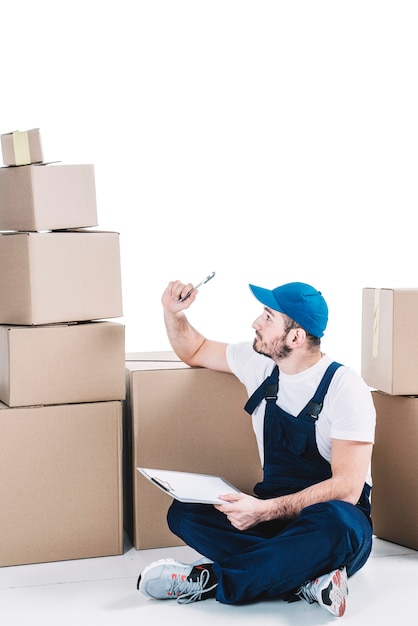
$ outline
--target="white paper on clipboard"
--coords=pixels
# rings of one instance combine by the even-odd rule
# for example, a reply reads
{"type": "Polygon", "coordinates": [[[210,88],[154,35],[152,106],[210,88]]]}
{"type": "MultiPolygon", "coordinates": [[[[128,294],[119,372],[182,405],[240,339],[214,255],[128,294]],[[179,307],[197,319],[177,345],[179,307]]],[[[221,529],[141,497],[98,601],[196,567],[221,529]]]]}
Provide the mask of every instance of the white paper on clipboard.
{"type": "Polygon", "coordinates": [[[230,493],[240,493],[240,490],[235,487],[223,478],[219,476],[175,471],[150,468],[137,467],[137,470],[168,495],[182,502],[192,503],[222,504],[226,502],[219,499],[219,495],[224,495],[230,493]]]}

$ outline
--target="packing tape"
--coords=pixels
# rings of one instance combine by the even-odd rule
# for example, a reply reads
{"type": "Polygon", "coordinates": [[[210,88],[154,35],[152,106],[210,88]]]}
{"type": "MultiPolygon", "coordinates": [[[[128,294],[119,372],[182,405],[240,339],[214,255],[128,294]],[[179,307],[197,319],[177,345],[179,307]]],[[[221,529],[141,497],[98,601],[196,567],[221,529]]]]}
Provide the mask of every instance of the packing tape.
{"type": "Polygon", "coordinates": [[[372,355],[375,359],[378,355],[379,330],[380,318],[380,293],[381,291],[379,287],[374,290],[374,299],[373,322],[373,330],[372,351],[372,355]]]}
{"type": "Polygon", "coordinates": [[[15,157],[16,165],[23,165],[30,164],[31,160],[30,153],[28,133],[27,131],[22,132],[18,131],[12,132],[13,138],[13,142],[15,157]]]}

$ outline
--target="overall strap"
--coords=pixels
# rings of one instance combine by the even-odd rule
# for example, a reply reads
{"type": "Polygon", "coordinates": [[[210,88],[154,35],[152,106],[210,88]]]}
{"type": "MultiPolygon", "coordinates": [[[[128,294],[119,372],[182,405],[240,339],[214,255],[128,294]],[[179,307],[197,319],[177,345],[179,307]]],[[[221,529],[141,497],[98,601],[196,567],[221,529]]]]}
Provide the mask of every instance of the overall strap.
{"type": "Polygon", "coordinates": [[[244,407],[244,410],[251,415],[263,399],[270,400],[276,400],[278,392],[278,388],[279,372],[277,364],[273,370],[270,376],[269,375],[250,397],[244,407]]]}
{"type": "Polygon", "coordinates": [[[323,402],[331,381],[336,371],[342,365],[334,361],[328,367],[313,397],[298,416],[307,415],[317,420],[323,406],[323,402]]]}

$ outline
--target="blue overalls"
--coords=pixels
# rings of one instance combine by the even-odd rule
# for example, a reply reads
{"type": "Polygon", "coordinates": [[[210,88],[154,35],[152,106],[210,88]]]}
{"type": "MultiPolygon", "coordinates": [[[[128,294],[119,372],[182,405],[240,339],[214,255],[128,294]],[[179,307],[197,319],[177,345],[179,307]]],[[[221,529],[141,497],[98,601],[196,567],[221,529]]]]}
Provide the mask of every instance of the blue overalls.
{"type": "MultiPolygon", "coordinates": [[[[222,603],[236,604],[271,598],[288,597],[304,582],[345,565],[349,576],[359,570],[366,562],[371,550],[372,528],[370,517],[369,486],[365,485],[357,506],[336,500],[315,504],[304,508],[296,519],[265,522],[245,531],[236,530],[223,514],[210,505],[186,504],[174,500],[168,512],[168,523],[171,530],[197,551],[214,562],[213,570],[219,581],[215,598],[222,603]]],[[[248,400],[245,409],[251,414],[262,400],[267,399],[264,421],[264,480],[255,486],[254,491],[259,498],[265,499],[290,494],[331,477],[331,466],[320,454],[316,446],[315,425],[332,377],[340,364],[334,362],[328,368],[312,399],[296,418],[276,405],[279,379],[278,366],[248,400]]]]}

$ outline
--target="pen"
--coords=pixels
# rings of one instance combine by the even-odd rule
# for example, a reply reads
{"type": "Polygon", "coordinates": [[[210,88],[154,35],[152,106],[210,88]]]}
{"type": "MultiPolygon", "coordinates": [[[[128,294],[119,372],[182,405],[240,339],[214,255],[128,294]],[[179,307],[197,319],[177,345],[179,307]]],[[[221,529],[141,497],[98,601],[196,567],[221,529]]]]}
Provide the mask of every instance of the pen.
{"type": "Polygon", "coordinates": [[[201,286],[206,283],[210,280],[215,276],[215,272],[210,273],[208,276],[195,286],[187,292],[187,294],[179,299],[179,302],[182,302],[188,298],[194,290],[198,289],[201,286]]]}
{"type": "Polygon", "coordinates": [[[170,493],[171,491],[175,491],[174,490],[167,481],[164,481],[156,477],[151,477],[151,481],[153,482],[164,490],[170,493]]]}

